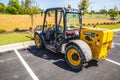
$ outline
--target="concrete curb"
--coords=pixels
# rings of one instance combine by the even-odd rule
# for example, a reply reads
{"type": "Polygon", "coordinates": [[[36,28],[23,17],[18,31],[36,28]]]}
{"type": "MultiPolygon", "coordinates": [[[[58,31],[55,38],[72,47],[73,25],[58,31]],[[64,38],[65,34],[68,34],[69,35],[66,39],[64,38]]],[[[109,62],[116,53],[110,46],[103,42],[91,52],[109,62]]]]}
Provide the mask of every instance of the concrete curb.
{"type": "Polygon", "coordinates": [[[119,29],[114,29],[114,32],[116,32],[120,31],[120,27],[119,29]]]}
{"type": "Polygon", "coordinates": [[[18,49],[29,48],[27,47],[35,45],[34,42],[35,41],[29,41],[27,42],[23,42],[12,44],[4,45],[0,46],[0,52],[10,51],[11,50],[18,49]]]}
{"type": "MultiPolygon", "coordinates": [[[[11,44],[0,46],[0,52],[10,51],[11,50],[18,49],[29,48],[27,47],[35,45],[34,41],[30,41],[26,42],[22,42],[13,44],[11,44]]],[[[120,31],[120,29],[114,29],[114,32],[116,32],[120,31]]]]}

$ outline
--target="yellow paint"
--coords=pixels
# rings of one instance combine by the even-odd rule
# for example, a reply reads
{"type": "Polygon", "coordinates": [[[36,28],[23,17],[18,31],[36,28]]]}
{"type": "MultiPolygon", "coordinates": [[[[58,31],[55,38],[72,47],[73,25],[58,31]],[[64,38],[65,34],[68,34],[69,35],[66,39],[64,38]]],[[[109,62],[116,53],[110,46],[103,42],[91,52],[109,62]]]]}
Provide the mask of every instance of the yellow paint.
{"type": "Polygon", "coordinates": [[[35,42],[37,47],[39,47],[41,45],[40,42],[40,38],[37,34],[35,37],[35,42]]]}
{"type": "MultiPolygon", "coordinates": [[[[50,23],[52,24],[48,24],[46,29],[52,28],[56,26],[55,25],[54,23],[50,23]]],[[[63,24],[60,24],[61,28],[64,29],[64,28],[63,24]]]]}
{"type": "Polygon", "coordinates": [[[94,59],[106,59],[106,57],[110,50],[112,44],[113,36],[114,32],[113,34],[113,30],[104,30],[106,29],[102,30],[104,29],[89,28],[83,28],[80,32],[81,36],[80,34],[80,39],[86,42],[90,47],[92,52],[93,58],[94,59]],[[95,37],[93,38],[89,35],[87,36],[89,36],[91,40],[89,42],[86,38],[85,40],[86,35],[86,31],[88,33],[89,32],[90,33],[94,33],[95,35],[95,37]]]}
{"type": "Polygon", "coordinates": [[[67,54],[68,54],[68,61],[74,66],[78,66],[80,63],[81,62],[80,55],[81,54],[77,53],[79,52],[74,49],[70,49],[67,54]],[[78,60],[73,60],[72,57],[73,54],[77,54],[78,58],[78,60]]]}
{"type": "MultiPolygon", "coordinates": [[[[96,28],[91,28],[85,27],[87,28],[82,28],[80,32],[80,39],[86,42],[90,47],[92,52],[93,58],[94,59],[105,59],[110,50],[112,44],[113,36],[114,33],[113,30],[100,29],[96,28]],[[94,33],[95,34],[95,38],[94,39],[89,35],[87,36],[89,36],[91,40],[89,41],[85,39],[86,35],[85,33],[87,32],[94,33]]],[[[52,24],[48,24],[47,29],[50,28],[54,26],[53,22],[52,24]]],[[[70,60],[72,64],[75,64],[74,61],[73,62],[71,58],[70,60]]],[[[61,26],[63,30],[63,25],[61,25],[61,26]]],[[[78,27],[76,26],[75,26],[76,28],[78,27]]]]}

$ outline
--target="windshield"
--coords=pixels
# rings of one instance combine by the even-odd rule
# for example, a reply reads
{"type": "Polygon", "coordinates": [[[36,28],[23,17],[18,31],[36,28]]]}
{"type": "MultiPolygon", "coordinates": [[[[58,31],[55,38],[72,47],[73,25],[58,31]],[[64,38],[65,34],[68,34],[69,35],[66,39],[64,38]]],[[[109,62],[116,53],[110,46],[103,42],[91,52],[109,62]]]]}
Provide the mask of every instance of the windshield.
{"type": "Polygon", "coordinates": [[[67,25],[67,30],[75,30],[80,29],[80,27],[79,23],[80,25],[79,20],[79,14],[75,13],[67,13],[66,18],[67,22],[66,20],[67,24],[66,27],[67,25]]]}

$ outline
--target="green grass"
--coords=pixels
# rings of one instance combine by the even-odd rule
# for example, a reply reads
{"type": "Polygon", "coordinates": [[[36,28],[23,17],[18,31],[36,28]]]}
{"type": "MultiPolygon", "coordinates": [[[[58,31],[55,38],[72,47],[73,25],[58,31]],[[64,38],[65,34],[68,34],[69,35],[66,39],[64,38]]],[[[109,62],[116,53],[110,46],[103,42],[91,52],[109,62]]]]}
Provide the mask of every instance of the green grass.
{"type": "MultiPolygon", "coordinates": [[[[22,34],[18,33],[20,34],[16,33],[18,34],[12,33],[8,34],[0,34],[0,45],[3,45],[8,44],[21,42],[30,41],[31,39],[29,34],[22,34]]],[[[111,29],[118,29],[119,28],[120,30],[120,24],[115,24],[113,25],[97,25],[96,28],[100,28],[111,29]]]]}
{"type": "Polygon", "coordinates": [[[97,25],[96,28],[100,28],[111,29],[115,29],[120,28],[120,24],[116,24],[112,25],[97,25]]]}
{"type": "MultiPolygon", "coordinates": [[[[82,17],[85,18],[110,18],[110,16],[109,15],[105,16],[107,15],[97,14],[91,14],[93,15],[89,14],[86,14],[82,17]]],[[[116,18],[120,18],[120,15],[116,16],[118,17],[114,17],[116,18]]]]}
{"type": "Polygon", "coordinates": [[[3,45],[8,44],[21,42],[30,41],[32,39],[29,38],[29,34],[18,34],[12,33],[10,34],[0,34],[0,45],[3,45]]]}

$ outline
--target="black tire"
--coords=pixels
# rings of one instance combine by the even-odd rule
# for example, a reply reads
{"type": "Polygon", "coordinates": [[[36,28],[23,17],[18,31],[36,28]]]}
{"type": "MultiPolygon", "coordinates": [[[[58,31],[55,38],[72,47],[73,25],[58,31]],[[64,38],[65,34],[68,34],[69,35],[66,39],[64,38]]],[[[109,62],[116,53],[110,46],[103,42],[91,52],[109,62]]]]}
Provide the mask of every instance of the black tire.
{"type": "MultiPolygon", "coordinates": [[[[65,58],[67,63],[72,69],[77,70],[78,70],[78,71],[82,69],[83,65],[83,56],[82,52],[79,47],[74,44],[72,44],[66,47],[66,51],[65,58]],[[76,64],[78,65],[74,65],[70,62],[69,57],[70,59],[69,55],[72,54],[68,52],[72,49],[73,49],[77,51],[80,57],[80,63],[76,64]]],[[[74,62],[75,59],[72,58],[74,62]]]]}
{"type": "Polygon", "coordinates": [[[36,33],[35,32],[34,40],[35,44],[38,49],[42,49],[43,47],[42,38],[36,33]]]}

